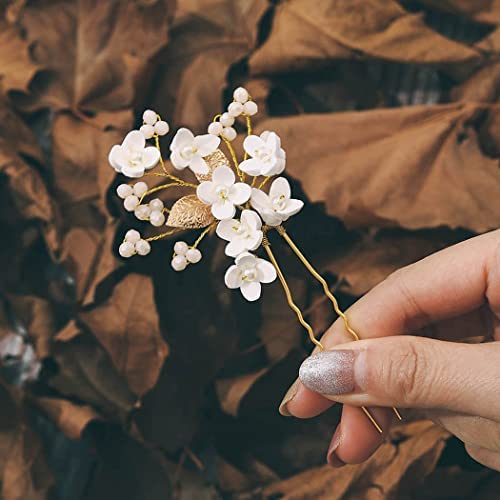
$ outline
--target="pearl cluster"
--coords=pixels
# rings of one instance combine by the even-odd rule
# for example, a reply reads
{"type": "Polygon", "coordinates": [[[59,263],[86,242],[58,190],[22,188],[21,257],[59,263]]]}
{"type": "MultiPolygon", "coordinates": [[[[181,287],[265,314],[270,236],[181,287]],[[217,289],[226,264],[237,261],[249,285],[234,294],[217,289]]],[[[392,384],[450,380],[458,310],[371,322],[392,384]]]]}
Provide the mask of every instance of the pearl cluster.
{"type": "Polygon", "coordinates": [[[134,212],[136,217],[140,220],[144,221],[148,220],[153,226],[158,227],[165,223],[165,216],[163,212],[164,206],[163,201],[157,198],[152,200],[147,204],[141,204],[136,207],[134,212]]]}
{"type": "Polygon", "coordinates": [[[201,252],[197,248],[189,247],[187,243],[183,241],[177,241],[174,246],[174,254],[171,263],[172,268],[176,271],[182,271],[190,264],[196,264],[201,260],[202,256],[201,252]]]}
{"type": "Polygon", "coordinates": [[[119,247],[119,253],[123,258],[128,258],[136,254],[143,256],[147,255],[151,252],[151,247],[149,242],[141,238],[141,236],[139,232],[131,228],[125,235],[124,241],[122,243],[119,247]]]}
{"type": "Polygon", "coordinates": [[[127,184],[120,184],[117,188],[116,192],[119,197],[124,200],[123,203],[125,210],[131,212],[135,210],[139,205],[140,199],[148,189],[148,187],[146,183],[142,181],[136,183],[132,186],[127,184]]]}
{"type": "Polygon", "coordinates": [[[248,116],[252,116],[256,114],[258,110],[257,104],[251,100],[248,91],[242,87],[238,87],[233,94],[233,102],[230,103],[226,111],[219,117],[219,121],[212,122],[208,127],[208,133],[214,135],[222,137],[229,141],[233,141],[237,137],[237,132],[233,126],[236,118],[241,115],[248,116]]]}
{"type": "Polygon", "coordinates": [[[170,128],[168,123],[160,119],[159,115],[155,111],[147,109],[143,114],[143,124],[139,129],[146,139],[150,139],[156,136],[163,136],[168,133],[170,128]]]}

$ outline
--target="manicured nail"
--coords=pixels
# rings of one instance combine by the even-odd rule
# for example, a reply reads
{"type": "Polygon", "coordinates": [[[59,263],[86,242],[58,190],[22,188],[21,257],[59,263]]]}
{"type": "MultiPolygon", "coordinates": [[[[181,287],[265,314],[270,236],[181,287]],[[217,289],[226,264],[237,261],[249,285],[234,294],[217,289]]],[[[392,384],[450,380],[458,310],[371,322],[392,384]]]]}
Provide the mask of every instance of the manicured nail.
{"type": "Polygon", "coordinates": [[[341,430],[339,425],[336,430],[332,438],[327,454],[327,460],[328,464],[334,467],[338,468],[347,465],[337,456],[336,451],[340,444],[341,440],[341,430]]]}
{"type": "Polygon", "coordinates": [[[353,391],[355,386],[354,381],[354,368],[355,352],[350,350],[332,350],[320,352],[306,359],[302,364],[299,371],[299,378],[304,385],[313,391],[321,394],[330,395],[337,395],[349,393],[353,391]]]}
{"type": "Polygon", "coordinates": [[[297,393],[299,386],[300,381],[297,378],[294,383],[290,387],[286,393],[279,407],[279,413],[282,415],[287,417],[292,416],[287,407],[288,403],[294,398],[297,393]]]}

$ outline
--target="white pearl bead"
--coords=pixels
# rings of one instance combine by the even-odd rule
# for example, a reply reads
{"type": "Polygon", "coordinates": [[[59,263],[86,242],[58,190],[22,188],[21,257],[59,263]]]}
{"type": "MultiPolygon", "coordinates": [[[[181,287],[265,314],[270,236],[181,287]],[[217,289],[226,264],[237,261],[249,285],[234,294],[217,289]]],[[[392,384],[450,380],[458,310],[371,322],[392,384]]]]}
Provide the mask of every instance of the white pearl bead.
{"type": "Polygon", "coordinates": [[[154,125],[157,121],[157,115],[155,111],[149,109],[144,111],[143,116],[143,120],[145,124],[150,125],[154,125]]]}
{"type": "Polygon", "coordinates": [[[239,87],[234,91],[233,96],[234,100],[243,104],[248,101],[249,96],[248,92],[245,88],[241,87],[239,87]]]}
{"type": "Polygon", "coordinates": [[[182,255],[177,255],[172,259],[171,264],[172,268],[176,271],[182,271],[186,268],[187,264],[187,262],[186,258],[182,255]]]}
{"type": "Polygon", "coordinates": [[[182,241],[177,241],[174,245],[174,252],[178,255],[185,255],[189,248],[186,242],[182,241]]]}
{"type": "Polygon", "coordinates": [[[229,127],[233,125],[234,123],[234,119],[233,117],[229,115],[230,114],[226,112],[222,114],[219,120],[223,127],[229,127]]]}
{"type": "Polygon", "coordinates": [[[133,189],[133,194],[139,197],[141,197],[148,189],[148,187],[146,183],[142,181],[141,181],[134,184],[133,189]]]}
{"type": "Polygon", "coordinates": [[[258,107],[256,103],[253,101],[248,101],[243,105],[244,111],[244,113],[250,116],[251,116],[255,115],[258,111],[258,107]]]}
{"type": "Polygon", "coordinates": [[[135,243],[135,249],[138,254],[142,256],[149,254],[151,250],[151,246],[149,242],[145,240],[141,239],[135,243]]]}
{"type": "Polygon", "coordinates": [[[190,248],[186,253],[185,257],[189,262],[194,264],[199,262],[201,260],[202,256],[201,252],[197,249],[193,248],[190,248]]]}
{"type": "Polygon", "coordinates": [[[222,134],[228,141],[232,141],[236,138],[237,134],[236,130],[232,127],[225,127],[223,130],[222,134]]]}
{"type": "Polygon", "coordinates": [[[236,117],[242,114],[243,110],[243,104],[239,102],[233,102],[229,104],[228,109],[229,116],[236,117]]]}
{"type": "Polygon", "coordinates": [[[145,220],[150,217],[151,210],[148,205],[138,205],[134,210],[136,218],[140,220],[145,220]]]}
{"type": "Polygon", "coordinates": [[[117,187],[116,192],[119,197],[123,199],[125,199],[125,198],[133,193],[133,191],[132,187],[127,184],[122,184],[117,187]]]}
{"type": "Polygon", "coordinates": [[[214,135],[218,136],[222,133],[223,127],[223,125],[219,122],[212,122],[208,127],[208,133],[214,135]]]}
{"type": "Polygon", "coordinates": [[[135,243],[141,239],[141,235],[140,234],[137,230],[131,229],[125,234],[125,240],[131,242],[131,243],[135,243]]]}
{"type": "Polygon", "coordinates": [[[145,124],[141,126],[139,130],[143,134],[146,139],[149,139],[153,137],[155,132],[155,127],[154,129],[153,125],[147,124],[145,124]]]}
{"type": "Polygon", "coordinates": [[[120,245],[118,250],[121,257],[128,258],[132,256],[135,252],[135,246],[132,242],[126,241],[120,245]]]}
{"type": "Polygon", "coordinates": [[[139,200],[137,196],[133,195],[128,195],[124,200],[124,207],[127,211],[131,212],[135,210],[139,203],[139,200]]]}
{"type": "Polygon", "coordinates": [[[164,208],[164,204],[163,203],[160,199],[157,198],[150,201],[149,206],[153,211],[160,211],[164,208]]]}
{"type": "Polygon", "coordinates": [[[154,126],[154,130],[159,136],[163,136],[167,134],[168,133],[170,129],[169,124],[165,121],[158,121],[154,126]]]}
{"type": "Polygon", "coordinates": [[[150,215],[150,222],[153,226],[158,227],[164,224],[165,220],[165,218],[164,214],[160,211],[152,211],[150,215]]]}

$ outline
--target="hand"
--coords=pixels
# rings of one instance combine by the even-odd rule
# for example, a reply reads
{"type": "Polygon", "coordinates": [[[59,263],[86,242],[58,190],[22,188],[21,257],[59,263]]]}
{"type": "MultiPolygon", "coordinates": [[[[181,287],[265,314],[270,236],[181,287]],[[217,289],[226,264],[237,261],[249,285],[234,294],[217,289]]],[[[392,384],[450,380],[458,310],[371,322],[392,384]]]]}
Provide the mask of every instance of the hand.
{"type": "Polygon", "coordinates": [[[309,418],[320,414],[337,401],[344,404],[341,420],[333,436],[328,453],[328,462],[334,466],[365,461],[384,440],[357,406],[368,406],[385,433],[394,419],[390,407],[423,409],[430,418],[447,429],[463,441],[470,456],[490,468],[500,469],[500,231],[495,231],[469,240],[432,255],[417,263],[397,271],[355,303],[347,312],[351,325],[364,340],[354,342],[345,329],[342,320],[338,319],[323,336],[322,342],[327,350],[307,358],[301,366],[299,378],[288,391],[280,407],[281,414],[309,418]],[[492,342],[480,344],[457,343],[460,339],[483,336],[492,342]],[[410,333],[415,336],[399,336],[410,333]]]}

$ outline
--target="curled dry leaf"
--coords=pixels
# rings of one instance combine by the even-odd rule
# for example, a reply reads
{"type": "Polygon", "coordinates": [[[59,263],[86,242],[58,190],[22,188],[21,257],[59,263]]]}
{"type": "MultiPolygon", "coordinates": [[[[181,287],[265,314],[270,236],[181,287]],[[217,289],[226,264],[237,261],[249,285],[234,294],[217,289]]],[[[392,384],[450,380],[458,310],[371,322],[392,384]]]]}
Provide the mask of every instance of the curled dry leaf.
{"type": "Polygon", "coordinates": [[[338,217],[350,226],[399,226],[411,229],[438,227],[444,225],[453,228],[461,227],[480,232],[497,227],[500,216],[500,205],[490,201],[500,199],[500,172],[497,161],[483,155],[478,143],[476,128],[484,118],[485,106],[469,103],[457,103],[448,105],[425,106],[320,115],[306,115],[290,118],[269,119],[258,126],[259,130],[276,130],[287,149],[287,166],[289,174],[301,181],[303,187],[310,200],[324,203],[328,214],[338,217]]]}
{"type": "Polygon", "coordinates": [[[403,9],[399,3],[393,0],[358,0],[346,2],[339,0],[330,0],[318,3],[312,8],[309,0],[290,0],[277,6],[271,34],[268,39],[249,59],[252,74],[272,73],[313,68],[322,65],[331,65],[332,59],[347,59],[365,57],[420,64],[451,63],[475,63],[481,59],[480,53],[474,49],[441,36],[425,25],[422,15],[410,13],[403,9]]]}
{"type": "Polygon", "coordinates": [[[142,396],[155,385],[168,352],[168,347],[160,332],[158,315],[154,299],[154,292],[151,278],[137,274],[129,274],[114,289],[111,296],[102,304],[91,309],[80,313],[79,319],[93,333],[109,354],[118,372],[126,379],[131,390],[138,396],[142,396]]]}
{"type": "Polygon", "coordinates": [[[455,13],[478,22],[496,24],[500,23],[500,0],[477,0],[473,1],[467,0],[420,0],[420,3],[445,12],[455,13]]]}
{"type": "Polygon", "coordinates": [[[339,468],[333,468],[328,465],[311,469],[281,482],[275,483],[265,488],[261,498],[269,500],[278,497],[284,500],[299,500],[311,498],[322,500],[369,498],[393,498],[404,498],[416,489],[433,470],[443,450],[449,433],[429,422],[415,422],[407,425],[405,433],[399,437],[399,443],[385,442],[369,460],[358,466],[339,468]]]}
{"type": "Polygon", "coordinates": [[[172,207],[166,223],[167,226],[188,229],[203,228],[208,226],[213,223],[215,219],[211,212],[210,206],[203,203],[194,194],[185,196],[179,199],[172,207]]]}
{"type": "Polygon", "coordinates": [[[194,174],[200,183],[204,181],[210,181],[212,177],[212,174],[215,169],[220,166],[224,166],[231,167],[230,163],[228,159],[224,153],[218,148],[215,152],[204,158],[204,159],[208,166],[209,170],[207,174],[194,174]]]}

